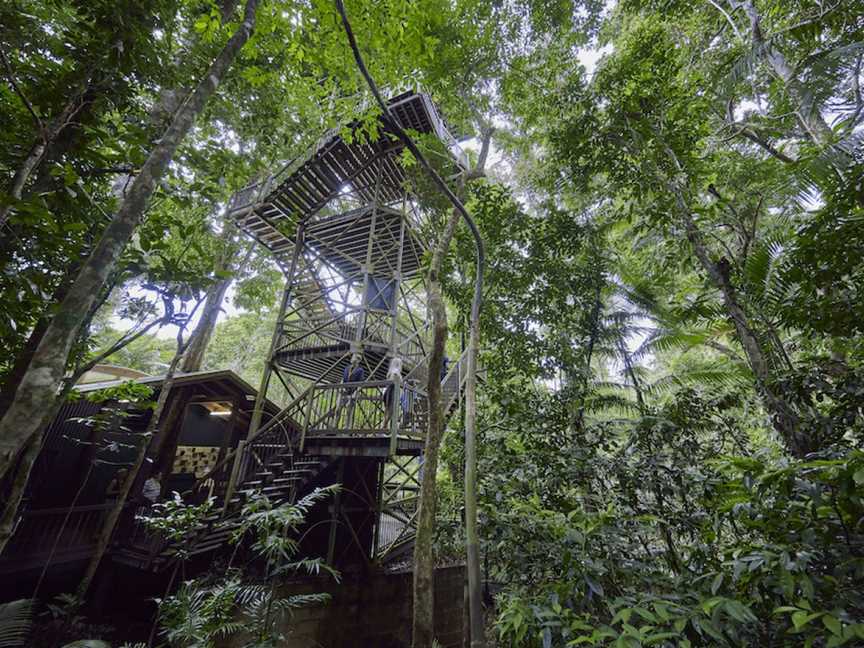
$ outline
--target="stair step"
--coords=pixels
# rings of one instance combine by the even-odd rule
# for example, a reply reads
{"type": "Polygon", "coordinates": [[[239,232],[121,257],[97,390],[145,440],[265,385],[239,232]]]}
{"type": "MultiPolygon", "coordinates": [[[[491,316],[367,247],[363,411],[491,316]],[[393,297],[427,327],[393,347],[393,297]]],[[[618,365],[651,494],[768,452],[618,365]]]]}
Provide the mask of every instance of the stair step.
{"type": "Polygon", "coordinates": [[[284,486],[275,486],[273,487],[268,487],[264,492],[265,495],[272,498],[279,498],[283,496],[289,496],[291,492],[290,487],[284,486]]]}
{"type": "Polygon", "coordinates": [[[301,469],[294,468],[296,469],[288,470],[284,471],[281,476],[283,478],[290,476],[301,476],[309,474],[315,472],[309,468],[299,468],[301,469]]]}
{"type": "Polygon", "coordinates": [[[302,478],[299,476],[290,476],[286,477],[282,477],[278,478],[273,481],[273,485],[286,484],[290,484],[302,481],[302,478]]]}

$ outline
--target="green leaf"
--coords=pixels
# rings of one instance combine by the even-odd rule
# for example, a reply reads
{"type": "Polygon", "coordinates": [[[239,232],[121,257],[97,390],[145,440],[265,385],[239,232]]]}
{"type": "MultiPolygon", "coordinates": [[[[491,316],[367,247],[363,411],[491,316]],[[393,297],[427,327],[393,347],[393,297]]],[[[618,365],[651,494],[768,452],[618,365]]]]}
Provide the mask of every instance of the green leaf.
{"type": "Polygon", "coordinates": [[[678,633],[674,632],[666,632],[650,635],[645,639],[644,643],[647,645],[652,645],[664,641],[668,639],[674,639],[678,637],[678,633]]]}
{"type": "Polygon", "coordinates": [[[651,623],[656,623],[658,618],[648,610],[642,607],[634,607],[633,610],[640,616],[647,621],[651,623]]]}
{"type": "Polygon", "coordinates": [[[751,623],[757,620],[755,616],[748,607],[735,600],[728,600],[724,602],[723,607],[734,619],[742,623],[751,623]]]}
{"type": "Polygon", "coordinates": [[[826,628],[834,634],[838,636],[842,636],[842,623],[835,617],[829,614],[825,614],[822,618],[822,621],[826,628]]]}
{"type": "Polygon", "coordinates": [[[815,613],[809,614],[803,611],[799,611],[792,614],[791,619],[796,630],[799,630],[815,619],[820,617],[823,613],[815,613]]]}
{"type": "Polygon", "coordinates": [[[658,602],[654,602],[653,607],[658,616],[660,620],[665,622],[670,620],[671,617],[666,606],[658,602]]]}
{"type": "Polygon", "coordinates": [[[792,606],[779,606],[773,610],[773,614],[779,614],[789,612],[795,612],[800,611],[799,608],[792,606]]]}

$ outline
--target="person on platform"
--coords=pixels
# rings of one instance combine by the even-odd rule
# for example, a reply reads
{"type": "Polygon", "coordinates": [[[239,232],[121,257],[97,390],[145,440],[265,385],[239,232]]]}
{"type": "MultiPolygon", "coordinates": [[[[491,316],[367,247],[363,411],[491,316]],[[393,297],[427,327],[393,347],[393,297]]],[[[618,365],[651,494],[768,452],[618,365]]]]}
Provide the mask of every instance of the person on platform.
{"type": "Polygon", "coordinates": [[[407,398],[405,393],[401,386],[402,380],[402,367],[403,363],[401,357],[395,356],[390,360],[386,379],[389,383],[385,389],[384,396],[385,411],[384,424],[384,429],[389,431],[393,410],[393,400],[397,383],[400,387],[400,401],[403,412],[403,417],[407,406],[407,398]]]}
{"type": "MultiPolygon", "coordinates": [[[[356,404],[356,387],[351,387],[343,389],[339,407],[335,419],[337,423],[341,417],[342,410],[347,408],[347,414],[344,429],[351,429],[353,425],[353,417],[356,404]]],[[[367,375],[366,369],[362,366],[360,354],[354,353],[351,357],[351,362],[343,369],[342,384],[357,383],[365,382],[367,375]]]]}

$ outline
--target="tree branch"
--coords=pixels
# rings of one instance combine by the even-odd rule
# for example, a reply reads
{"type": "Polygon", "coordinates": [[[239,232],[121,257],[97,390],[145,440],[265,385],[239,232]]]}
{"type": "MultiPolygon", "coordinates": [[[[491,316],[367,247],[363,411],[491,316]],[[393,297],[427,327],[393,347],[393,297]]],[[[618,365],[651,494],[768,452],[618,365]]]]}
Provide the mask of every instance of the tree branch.
{"type": "Polygon", "coordinates": [[[761,135],[750,125],[745,123],[736,122],[734,117],[733,100],[731,99],[727,102],[726,125],[730,128],[736,128],[738,129],[725,139],[732,139],[738,136],[742,136],[758,146],[777,159],[788,164],[797,161],[775,147],[765,138],[761,135]]]}
{"type": "Polygon", "coordinates": [[[162,325],[167,323],[166,319],[163,317],[154,320],[147,325],[131,335],[127,334],[118,339],[115,343],[105,350],[86,362],[78,366],[67,380],[71,380],[73,384],[85,373],[104,360],[141,337],[158,325],[162,325]]]}
{"type": "Polygon", "coordinates": [[[0,45],[0,58],[6,71],[9,82],[14,91],[22,101],[36,123],[41,138],[45,140],[45,129],[44,124],[27,97],[16,81],[13,70],[4,49],[0,45]]]}
{"type": "Polygon", "coordinates": [[[719,11],[730,25],[736,37],[741,41],[743,41],[742,35],[735,24],[731,17],[722,7],[712,0],[708,0],[709,4],[710,4],[719,11]]]}

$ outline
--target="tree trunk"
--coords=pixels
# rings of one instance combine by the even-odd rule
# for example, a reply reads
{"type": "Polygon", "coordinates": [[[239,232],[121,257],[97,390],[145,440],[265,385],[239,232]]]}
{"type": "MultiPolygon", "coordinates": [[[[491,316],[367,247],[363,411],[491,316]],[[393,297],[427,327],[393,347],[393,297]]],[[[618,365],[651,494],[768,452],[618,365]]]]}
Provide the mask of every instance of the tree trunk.
{"type": "Polygon", "coordinates": [[[20,383],[37,349],[51,322],[49,314],[51,304],[61,302],[67,294],[76,274],[80,267],[80,263],[75,263],[69,269],[53,292],[50,302],[46,304],[43,314],[33,327],[27,340],[16,356],[14,364],[6,376],[0,389],[0,421],[12,403],[15,391],[15,386],[20,383]]]}
{"type": "Polygon", "coordinates": [[[203,363],[204,355],[215,328],[225,295],[231,283],[232,279],[223,279],[214,284],[208,291],[200,319],[190,339],[190,343],[182,361],[181,372],[186,373],[199,371],[203,363]]]}
{"type": "Polygon", "coordinates": [[[35,437],[23,450],[18,460],[13,466],[14,472],[9,474],[11,478],[8,482],[8,489],[0,522],[0,554],[10,539],[14,531],[18,508],[24,494],[28,481],[31,469],[37,458],[41,449],[41,443],[35,437]]]}
{"type": "MultiPolygon", "coordinates": [[[[773,426],[794,456],[802,457],[812,451],[812,444],[801,429],[799,418],[793,407],[775,389],[767,357],[742,305],[726,268],[722,263],[713,261],[699,229],[694,220],[682,187],[682,178],[686,176],[684,168],[675,153],[668,145],[664,145],[666,153],[677,173],[676,177],[668,179],[668,187],[674,198],[680,220],[684,227],[686,236],[698,260],[712,282],[720,291],[727,314],[732,321],[756,381],[756,385],[766,409],[771,416],[773,426]]],[[[663,142],[661,132],[652,127],[659,141],[663,142]]]]}
{"type": "Polygon", "coordinates": [[[586,401],[591,377],[591,364],[595,345],[599,336],[599,331],[600,317],[602,306],[602,300],[603,272],[601,268],[597,275],[597,282],[595,289],[594,301],[590,317],[590,334],[587,347],[582,379],[581,382],[582,392],[579,398],[579,404],[575,418],[575,431],[581,430],[583,426],[586,401]]]}
{"type": "MultiPolygon", "coordinates": [[[[171,123],[147,159],[113,221],[108,226],[59,308],[37,349],[17,389],[12,403],[0,422],[0,475],[4,475],[24,444],[37,435],[51,421],[44,414],[57,397],[73,342],[91,307],[144,214],[153,193],[168,167],[175,152],[225,75],[242,47],[253,32],[258,0],[247,0],[243,22],[213,62],[198,86],[176,113],[171,123]]],[[[17,506],[17,502],[10,502],[6,505],[17,506]]]]}
{"type": "Polygon", "coordinates": [[[46,317],[42,317],[36,323],[23,346],[15,357],[14,363],[6,375],[0,388],[0,419],[5,414],[12,402],[16,385],[20,383],[39,344],[47,329],[50,322],[46,317]]]}
{"type": "Polygon", "coordinates": [[[772,384],[772,377],[768,360],[743,308],[738,299],[736,291],[728,274],[720,264],[712,261],[701,234],[688,211],[681,211],[687,236],[701,265],[722,295],[724,306],[735,327],[737,336],[743,347],[763,401],[772,418],[773,425],[784,440],[791,453],[798,457],[802,457],[812,450],[810,444],[801,431],[798,417],[791,405],[777,393],[772,384]]]}
{"type": "MultiPolygon", "coordinates": [[[[83,91],[75,94],[74,98],[67,102],[60,114],[45,128],[41,129],[24,159],[16,170],[9,189],[9,195],[15,200],[20,200],[23,194],[23,190],[34,171],[43,160],[46,152],[84,104],[83,97],[90,80],[88,80],[83,91]]],[[[13,207],[12,204],[0,205],[0,229],[4,226],[13,207]]]]}
{"type": "Polygon", "coordinates": [[[84,600],[104,555],[110,545],[116,528],[133,488],[139,481],[139,474],[147,456],[158,457],[164,439],[175,423],[180,411],[180,398],[176,393],[171,400],[176,370],[186,349],[180,343],[163,380],[157,402],[134,461],[128,473],[115,503],[104,522],[94,553],[80,582],[76,594],[80,600],[84,600]],[[163,421],[163,413],[170,398],[171,406],[163,421]]]}
{"type": "MultiPolygon", "coordinates": [[[[227,278],[219,281],[209,288],[200,319],[190,339],[189,344],[181,365],[181,372],[186,373],[199,371],[202,366],[205,353],[214,332],[226,293],[232,282],[233,278],[227,278]]],[[[235,273],[240,273],[245,269],[253,253],[255,243],[248,245],[244,257],[235,269],[235,273]]],[[[238,251],[228,242],[229,234],[228,225],[226,222],[222,237],[232,253],[238,251]]],[[[218,262],[218,270],[230,270],[230,263],[218,262]]]]}
{"type": "Polygon", "coordinates": [[[619,333],[616,342],[625,367],[625,371],[631,382],[634,390],[640,415],[644,415],[646,411],[644,399],[641,386],[631,361],[629,353],[626,347],[625,341],[619,333]]]}
{"type": "Polygon", "coordinates": [[[434,636],[434,570],[435,566],[433,544],[437,506],[437,489],[436,478],[439,450],[445,422],[441,398],[441,381],[440,377],[448,331],[447,315],[440,284],[440,270],[460,217],[459,211],[453,209],[433,255],[429,271],[428,306],[432,316],[433,338],[427,369],[427,385],[429,416],[424,453],[423,473],[418,508],[418,522],[414,553],[412,648],[432,648],[434,636]]]}
{"type": "MultiPolygon", "coordinates": [[[[414,611],[413,646],[426,648],[432,643],[434,609],[432,593],[434,570],[431,542],[434,525],[436,497],[435,471],[437,467],[437,454],[443,423],[440,400],[440,368],[447,334],[446,311],[440,289],[440,265],[447,250],[460,216],[465,220],[475,241],[477,259],[474,296],[472,302],[472,328],[476,326],[478,335],[484,264],[484,250],[482,238],[476,225],[461,201],[432,167],[424,155],[389,110],[364,62],[347,16],[343,1],[335,0],[357,66],[368,85],[382,113],[397,136],[418,162],[435,185],[453,206],[454,212],[447,224],[438,248],[435,252],[430,273],[429,305],[433,315],[434,342],[429,365],[429,395],[430,419],[428,435],[434,443],[434,465],[425,469],[421,488],[421,498],[428,495],[430,499],[424,514],[422,507],[418,515],[418,531],[415,549],[414,611]],[[418,557],[426,561],[420,574],[415,561],[418,557]],[[428,607],[423,610],[417,594],[428,607]],[[421,530],[429,536],[421,540],[421,530]]],[[[489,151],[489,142],[493,131],[491,127],[484,130],[480,164],[484,164],[489,151]]],[[[472,601],[471,609],[479,609],[479,585],[468,592],[478,603],[476,607],[472,601]]],[[[470,430],[474,432],[473,421],[469,425],[466,406],[466,438],[470,430]]],[[[476,378],[476,355],[472,363],[469,359],[469,371],[473,370],[476,378]]],[[[472,622],[472,627],[478,622],[482,627],[482,620],[476,617],[472,622]]],[[[466,498],[473,494],[473,490],[466,488],[466,498]]],[[[482,636],[471,640],[484,642],[482,636]]]]}

